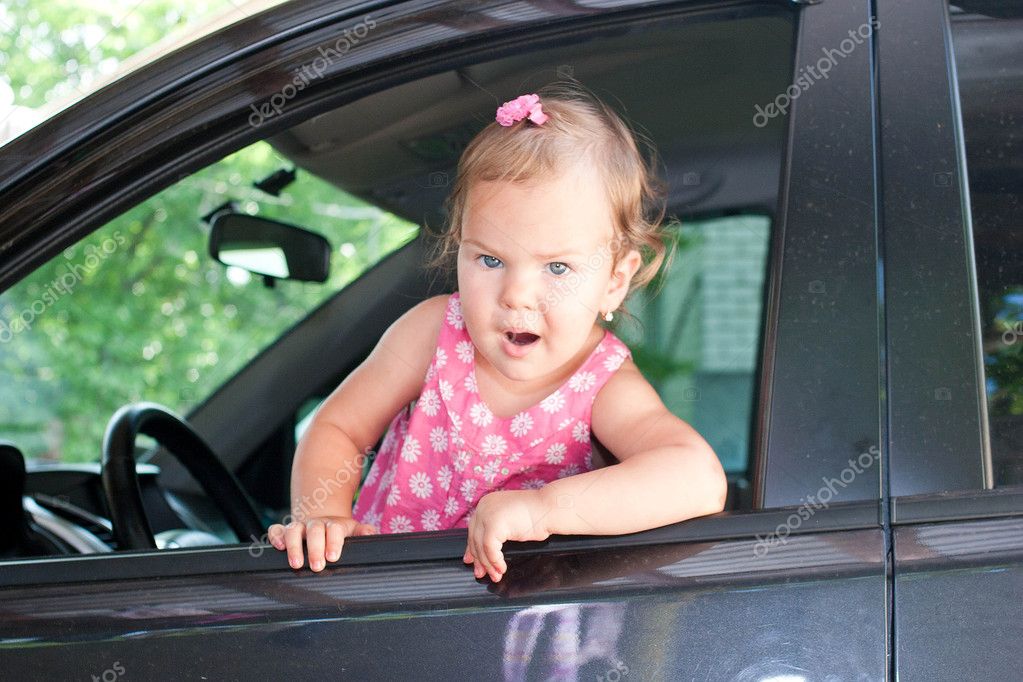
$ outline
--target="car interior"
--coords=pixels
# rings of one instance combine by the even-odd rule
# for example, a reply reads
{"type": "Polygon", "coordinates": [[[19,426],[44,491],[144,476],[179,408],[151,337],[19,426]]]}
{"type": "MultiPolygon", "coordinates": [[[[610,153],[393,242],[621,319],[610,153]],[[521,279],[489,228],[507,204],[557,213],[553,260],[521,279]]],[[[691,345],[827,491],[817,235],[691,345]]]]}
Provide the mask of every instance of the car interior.
{"type": "MultiPolygon", "coordinates": [[[[34,505],[12,538],[0,545],[0,556],[12,557],[117,548],[174,547],[232,542],[232,528],[202,482],[173,453],[190,425],[240,483],[263,527],[287,513],[290,471],[301,421],[369,352],[389,324],[417,302],[455,287],[450,278],[424,268],[445,218],[444,204],[462,148],[491,119],[496,103],[558,80],[575,80],[620,110],[638,133],[657,150],[653,159],[667,186],[668,216],[680,222],[678,257],[659,294],[629,303],[640,324],[618,331],[671,410],[699,429],[722,459],[729,481],[726,509],[749,509],[759,353],[771,226],[777,203],[787,131],[785,112],[761,126],[750,125],[758,103],[768,102],[791,82],[794,18],[786,9],[767,7],[592,29],[533,52],[507,54],[482,63],[459,64],[428,77],[392,87],[322,113],[266,140],[300,174],[311,174],[387,212],[420,226],[419,235],[328,299],[187,412],[184,426],[138,452],[137,473],[122,461],[121,474],[100,473],[100,463],[70,464],[31,462],[27,476],[15,443],[8,443],[3,465],[10,470],[8,497],[34,505]],[[140,514],[147,519],[155,545],[114,532],[117,524],[137,526],[140,514]],[[104,478],[121,480],[117,495],[104,490],[104,478]],[[676,338],[684,338],[693,348],[675,350],[676,338]]],[[[121,418],[130,438],[147,431],[136,412],[121,418]]],[[[237,538],[259,537],[251,524],[232,527],[237,538]]],[[[109,426],[103,448],[111,447],[109,426]]],[[[317,225],[296,226],[315,233],[317,225]]]]}
{"type": "MultiPolygon", "coordinates": [[[[246,541],[287,512],[290,469],[302,421],[366,357],[386,328],[407,309],[429,296],[454,290],[455,282],[423,266],[445,221],[444,205],[462,148],[488,123],[497,103],[558,79],[576,79],[620,111],[653,146],[668,190],[668,215],[680,220],[680,239],[690,239],[659,294],[637,297],[634,312],[643,324],[622,339],[643,349],[635,358],[649,362],[652,380],[668,407],[693,424],[716,449],[729,477],[728,510],[750,509],[764,299],[771,274],[770,256],[787,133],[785,114],[751,126],[755,105],[769,102],[791,82],[795,25],[791,13],[781,8],[745,9],[721,22],[720,14],[590,29],[533,52],[508,54],[483,63],[461,64],[422,79],[394,86],[314,117],[266,139],[301,174],[308,174],[421,227],[418,236],[323,302],[180,418],[153,408],[126,409],[113,417],[102,449],[120,463],[120,473],[101,472],[101,465],[29,462],[15,441],[0,446],[0,501],[17,521],[0,536],[0,559],[246,541]],[[215,499],[210,482],[226,486],[224,474],[240,482],[245,505],[215,499]],[[187,451],[206,447],[224,472],[189,463],[187,451]],[[149,526],[134,533],[115,532],[115,523],[138,522],[140,513],[149,526]],[[135,448],[135,435],[151,435],[162,447],[135,448]],[[669,343],[680,339],[693,346],[676,356],[669,343]]],[[[316,234],[317,225],[295,226],[316,234]]]]}

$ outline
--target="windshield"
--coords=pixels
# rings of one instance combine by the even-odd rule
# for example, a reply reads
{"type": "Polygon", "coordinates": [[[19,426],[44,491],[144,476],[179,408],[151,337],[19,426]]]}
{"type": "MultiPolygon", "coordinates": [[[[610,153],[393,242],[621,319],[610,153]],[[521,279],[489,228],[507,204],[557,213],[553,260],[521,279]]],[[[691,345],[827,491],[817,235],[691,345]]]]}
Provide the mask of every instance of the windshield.
{"type": "Polygon", "coordinates": [[[70,462],[98,461],[104,427],[115,410],[127,402],[156,401],[183,415],[294,324],[384,256],[416,237],[418,227],[353,197],[303,171],[277,197],[254,188],[252,184],[290,165],[266,143],[258,142],[181,181],[134,208],[54,258],[0,296],[0,438],[14,441],[30,459],[70,462]],[[266,287],[262,277],[213,261],[208,252],[209,227],[201,218],[231,199],[237,211],[300,226],[327,237],[333,254],[327,282],[277,281],[273,288],[266,287]]]}

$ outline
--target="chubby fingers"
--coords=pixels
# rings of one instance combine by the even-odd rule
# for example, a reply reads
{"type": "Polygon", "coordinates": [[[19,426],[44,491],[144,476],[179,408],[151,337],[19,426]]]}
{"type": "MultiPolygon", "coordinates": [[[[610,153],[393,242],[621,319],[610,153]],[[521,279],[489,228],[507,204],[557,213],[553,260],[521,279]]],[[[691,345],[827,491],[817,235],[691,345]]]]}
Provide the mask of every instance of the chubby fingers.
{"type": "Polygon", "coordinates": [[[286,547],[284,538],[285,532],[285,527],[281,524],[273,524],[268,528],[267,535],[267,539],[274,548],[278,550],[284,550],[286,547]]]}
{"type": "Polygon", "coordinates": [[[306,522],[306,545],[308,554],[309,566],[314,572],[318,572],[324,568],[325,564],[326,523],[320,519],[313,519],[306,522]]]}
{"type": "Polygon", "coordinates": [[[340,557],[346,534],[345,529],[342,524],[329,520],[326,521],[325,536],[325,559],[332,562],[337,561],[340,557]]]}
{"type": "Polygon", "coordinates": [[[503,544],[496,536],[491,536],[484,541],[483,546],[484,554],[489,565],[488,572],[494,582],[498,582],[507,570],[507,569],[501,549],[503,544]]]}
{"type": "Polygon", "coordinates": [[[498,535],[481,524],[477,524],[474,520],[469,533],[469,547],[463,560],[470,559],[474,562],[474,574],[476,578],[480,578],[488,574],[492,581],[498,582],[507,569],[501,549],[503,543],[498,535]]]}
{"type": "Polygon", "coordinates": [[[486,571],[484,562],[478,546],[478,541],[480,533],[478,521],[475,514],[470,522],[468,533],[468,544],[467,555],[473,564],[474,576],[478,579],[482,578],[486,571]]]}
{"type": "Polygon", "coordinates": [[[290,566],[293,568],[301,568],[304,562],[303,545],[303,539],[305,532],[305,524],[294,520],[285,527],[284,536],[285,548],[286,546],[290,566]]]}

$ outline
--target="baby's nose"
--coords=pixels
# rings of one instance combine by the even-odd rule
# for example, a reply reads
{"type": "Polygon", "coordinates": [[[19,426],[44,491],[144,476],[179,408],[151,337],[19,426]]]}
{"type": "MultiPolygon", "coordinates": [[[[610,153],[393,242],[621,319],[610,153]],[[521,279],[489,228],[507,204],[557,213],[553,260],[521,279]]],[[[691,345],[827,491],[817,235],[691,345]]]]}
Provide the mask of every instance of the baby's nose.
{"type": "Polygon", "coordinates": [[[510,273],[505,279],[501,294],[501,304],[510,309],[517,309],[536,310],[543,295],[542,277],[531,273],[510,273]]]}

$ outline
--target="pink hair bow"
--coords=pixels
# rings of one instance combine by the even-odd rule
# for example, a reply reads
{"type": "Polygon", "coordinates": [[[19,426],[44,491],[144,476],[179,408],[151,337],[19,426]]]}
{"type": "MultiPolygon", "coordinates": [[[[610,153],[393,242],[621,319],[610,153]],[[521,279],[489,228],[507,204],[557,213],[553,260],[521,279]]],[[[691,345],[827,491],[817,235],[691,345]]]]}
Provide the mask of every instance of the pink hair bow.
{"type": "Polygon", "coordinates": [[[514,100],[506,102],[497,109],[496,120],[502,126],[510,126],[526,117],[536,125],[542,125],[550,117],[542,112],[542,106],[539,101],[539,96],[535,94],[526,94],[518,97],[514,100]]]}

